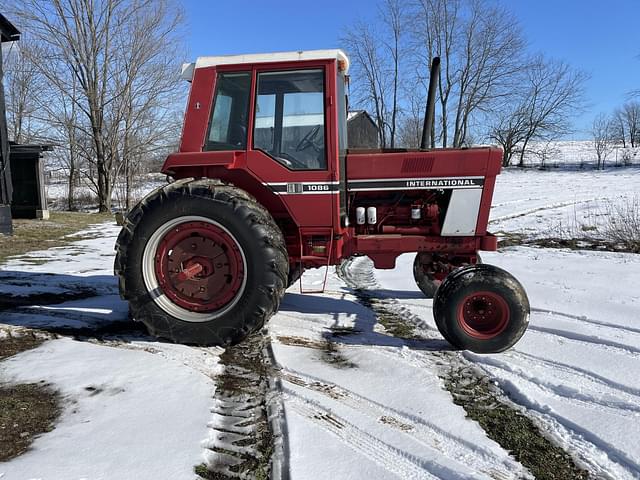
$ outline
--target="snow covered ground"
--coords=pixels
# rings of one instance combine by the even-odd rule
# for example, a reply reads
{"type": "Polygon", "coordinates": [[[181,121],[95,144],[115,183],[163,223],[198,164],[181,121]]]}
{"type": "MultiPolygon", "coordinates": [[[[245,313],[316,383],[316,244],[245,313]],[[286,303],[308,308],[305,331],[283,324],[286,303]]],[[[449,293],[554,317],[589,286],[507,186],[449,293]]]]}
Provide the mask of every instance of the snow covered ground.
{"type": "Polygon", "coordinates": [[[602,227],[611,206],[624,205],[635,198],[640,198],[640,167],[629,167],[625,168],[612,168],[601,171],[590,171],[554,170],[550,171],[511,169],[506,169],[497,178],[490,218],[490,230],[495,233],[521,234],[530,237],[559,237],[576,233],[583,235],[598,227],[602,227]]]}
{"type": "MultiPolygon", "coordinates": [[[[495,253],[485,253],[482,260],[506,268],[523,282],[532,303],[531,327],[514,349],[500,355],[478,355],[451,351],[434,327],[430,302],[417,290],[411,273],[412,255],[401,256],[394,271],[374,271],[367,259],[358,259],[347,267],[346,277],[385,302],[385,308],[417,327],[424,339],[413,342],[390,336],[378,322],[374,313],[332,269],[325,293],[301,295],[293,285],[269,325],[276,377],[282,389],[288,458],[285,462],[293,479],[477,478],[516,479],[530,474],[457,406],[443,384],[443,374],[454,361],[481,367],[554,440],[599,478],[640,479],[640,387],[636,384],[640,373],[640,255],[514,247],[495,253]]],[[[1,480],[101,478],[171,479],[194,478],[193,467],[212,457],[207,447],[216,434],[210,423],[221,349],[188,347],[159,342],[134,329],[127,331],[127,305],[117,297],[117,285],[112,275],[113,245],[119,228],[108,224],[93,227],[96,238],[10,260],[0,267],[0,283],[23,293],[72,291],[80,286],[93,290],[90,298],[0,312],[0,330],[38,327],[56,332],[119,325],[123,333],[98,340],[54,339],[0,363],[0,381],[48,381],[61,391],[66,402],[57,428],[35,440],[31,451],[0,466],[1,480]]],[[[508,232],[542,232],[576,216],[574,206],[593,199],[633,195],[640,181],[640,170],[632,168],[595,172],[506,172],[498,177],[491,228],[508,232]]],[[[305,288],[319,279],[324,272],[314,271],[304,275],[305,288]]]]}
{"type": "MultiPolygon", "coordinates": [[[[640,309],[640,257],[632,254],[584,252],[518,247],[501,252],[483,254],[483,261],[505,268],[521,280],[529,296],[532,308],[530,327],[520,342],[510,351],[497,355],[478,355],[467,352],[463,356],[485,369],[515,401],[541,420],[546,430],[602,478],[638,478],[640,474],[640,433],[637,427],[640,417],[640,325],[637,320],[640,309]]],[[[421,298],[410,275],[413,257],[406,255],[399,258],[397,269],[391,275],[376,270],[376,278],[381,286],[380,294],[402,303],[403,307],[435,327],[431,319],[431,301],[421,298]]]]}

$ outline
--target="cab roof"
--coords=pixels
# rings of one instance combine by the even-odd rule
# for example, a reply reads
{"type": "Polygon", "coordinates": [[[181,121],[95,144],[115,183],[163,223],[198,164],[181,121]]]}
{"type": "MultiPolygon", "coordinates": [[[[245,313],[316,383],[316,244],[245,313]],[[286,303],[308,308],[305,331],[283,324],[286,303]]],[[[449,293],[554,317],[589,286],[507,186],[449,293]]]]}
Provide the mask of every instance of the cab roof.
{"type": "Polygon", "coordinates": [[[344,72],[347,73],[349,66],[349,60],[345,53],[339,49],[325,49],[321,50],[292,51],[286,52],[264,53],[234,55],[214,56],[198,57],[195,62],[182,65],[182,77],[190,82],[193,76],[194,69],[222,65],[250,64],[257,63],[270,63],[313,60],[321,60],[334,59],[345,62],[344,72]]]}

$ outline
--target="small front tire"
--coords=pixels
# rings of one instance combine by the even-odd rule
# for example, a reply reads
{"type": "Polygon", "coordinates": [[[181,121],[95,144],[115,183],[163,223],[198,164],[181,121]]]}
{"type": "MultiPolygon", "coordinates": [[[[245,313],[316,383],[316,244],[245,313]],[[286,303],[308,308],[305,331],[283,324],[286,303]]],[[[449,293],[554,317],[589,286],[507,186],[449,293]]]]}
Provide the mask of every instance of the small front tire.
{"type": "Polygon", "coordinates": [[[524,288],[511,274],[495,266],[484,264],[477,264],[460,268],[448,275],[437,291],[434,299],[433,312],[436,324],[443,337],[457,348],[470,350],[479,353],[495,353],[504,351],[511,347],[522,337],[528,325],[530,310],[529,302],[524,288]]]}

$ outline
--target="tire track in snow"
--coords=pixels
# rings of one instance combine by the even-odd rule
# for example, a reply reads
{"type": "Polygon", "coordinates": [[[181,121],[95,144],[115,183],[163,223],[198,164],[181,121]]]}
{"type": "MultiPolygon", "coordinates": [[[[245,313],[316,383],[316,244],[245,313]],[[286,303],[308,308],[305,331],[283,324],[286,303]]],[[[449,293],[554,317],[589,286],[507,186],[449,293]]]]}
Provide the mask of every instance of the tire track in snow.
{"type": "Polygon", "coordinates": [[[598,200],[604,200],[604,197],[598,199],[592,198],[581,200],[575,200],[562,202],[531,208],[517,212],[492,218],[490,219],[489,224],[493,223],[525,216],[542,211],[555,209],[578,205],[580,204],[594,202],[598,200]]]}
{"type": "Polygon", "coordinates": [[[589,323],[599,327],[620,330],[623,332],[640,333],[640,329],[601,321],[599,320],[592,319],[583,315],[575,315],[549,309],[541,308],[531,307],[531,312],[542,313],[560,316],[583,323],[589,323]]]}
{"type": "MultiPolygon", "coordinates": [[[[552,468],[566,469],[566,474],[580,478],[588,478],[587,472],[578,467],[568,453],[559,446],[558,442],[549,442],[549,436],[540,434],[539,427],[547,427],[550,419],[554,423],[558,422],[546,412],[539,412],[530,408],[532,416],[536,421],[532,422],[528,415],[524,416],[511,402],[503,397],[505,392],[518,392],[514,385],[503,385],[501,389],[489,384],[486,388],[480,387],[481,394],[489,393],[489,399],[498,404],[504,415],[509,416],[509,411],[517,412],[514,419],[528,431],[532,441],[538,443],[538,447],[550,453],[538,458],[532,463],[528,455],[519,458],[527,461],[527,466],[534,471],[548,472],[551,459],[560,462],[552,468]],[[492,394],[492,389],[498,392],[492,394]]],[[[475,391],[473,385],[468,393],[464,391],[456,392],[456,384],[479,381],[491,374],[485,368],[462,355],[443,351],[438,353],[449,365],[449,371],[443,366],[439,367],[444,379],[452,379],[451,391],[455,402],[463,406],[468,413],[479,408],[472,396],[475,391]],[[470,375],[469,379],[465,380],[465,375],[470,375]],[[456,377],[458,372],[463,377],[456,377]]],[[[360,287],[369,290],[380,290],[370,264],[362,266],[362,260],[357,260],[351,264],[342,267],[341,271],[343,279],[358,293],[360,287]]],[[[625,458],[617,455],[613,461],[608,458],[601,459],[597,465],[590,461],[595,456],[584,453],[603,452],[600,448],[587,442],[586,447],[569,450],[577,453],[583,464],[588,465],[598,472],[615,471],[628,466],[625,458]]],[[[426,334],[432,336],[433,328],[410,310],[404,307],[398,300],[391,297],[373,304],[373,309],[377,307],[397,314],[426,334]]],[[[508,450],[516,448],[517,443],[502,443],[510,437],[502,437],[504,430],[491,431],[490,426],[487,434],[508,450]]],[[[416,352],[408,362],[424,361],[414,357],[438,356],[437,352],[416,352]]],[[[560,445],[573,447],[577,442],[562,441],[560,445]]],[[[567,436],[575,436],[571,433],[567,436]]]]}
{"type": "Polygon", "coordinates": [[[407,414],[386,406],[362,396],[348,389],[312,376],[303,374],[294,370],[281,368],[280,373],[281,378],[287,382],[322,394],[376,421],[401,432],[428,448],[445,455],[469,470],[487,475],[489,478],[506,479],[522,478],[526,474],[517,462],[498,458],[490,451],[458,437],[422,418],[407,414]]]}
{"type": "Polygon", "coordinates": [[[509,353],[509,355],[520,357],[524,360],[546,366],[555,371],[559,371],[584,379],[588,379],[596,384],[617,390],[636,398],[640,398],[640,388],[636,388],[625,385],[583,368],[554,360],[545,359],[539,356],[515,350],[509,353]]]}
{"type": "Polygon", "coordinates": [[[572,342],[577,342],[589,345],[594,348],[617,352],[627,357],[632,357],[640,359],[640,348],[611,340],[606,339],[592,335],[578,333],[549,327],[537,326],[529,324],[529,330],[558,337],[561,337],[572,342]]]}
{"type": "MultiPolygon", "coordinates": [[[[551,396],[557,397],[560,401],[578,406],[584,408],[588,408],[595,407],[596,410],[609,411],[617,415],[628,417],[633,419],[637,419],[640,412],[640,404],[633,400],[623,401],[609,401],[603,400],[596,395],[585,393],[575,388],[570,387],[565,384],[557,384],[542,380],[530,373],[519,367],[514,367],[509,364],[490,357],[477,358],[477,361],[494,368],[499,369],[509,375],[515,376],[542,390],[547,394],[551,396]]],[[[473,354],[467,354],[467,356],[473,358],[473,354]]],[[[612,392],[609,394],[617,394],[617,392],[612,392]]]]}
{"type": "Polygon", "coordinates": [[[552,423],[553,427],[552,433],[560,437],[574,449],[583,461],[595,470],[598,478],[620,480],[620,468],[624,469],[624,473],[630,473],[637,478],[636,472],[640,472],[640,464],[616,447],[603,439],[598,435],[556,412],[553,408],[532,400],[523,394],[519,393],[519,389],[511,380],[505,380],[501,382],[511,395],[518,403],[539,416],[540,421],[546,424],[552,423]]]}
{"type": "Polygon", "coordinates": [[[358,453],[363,455],[390,472],[402,479],[431,480],[437,480],[442,478],[461,479],[469,478],[450,469],[438,465],[433,462],[427,462],[414,457],[376,438],[308,398],[304,398],[291,389],[284,386],[284,393],[286,401],[286,407],[307,418],[324,430],[335,436],[358,453]]]}

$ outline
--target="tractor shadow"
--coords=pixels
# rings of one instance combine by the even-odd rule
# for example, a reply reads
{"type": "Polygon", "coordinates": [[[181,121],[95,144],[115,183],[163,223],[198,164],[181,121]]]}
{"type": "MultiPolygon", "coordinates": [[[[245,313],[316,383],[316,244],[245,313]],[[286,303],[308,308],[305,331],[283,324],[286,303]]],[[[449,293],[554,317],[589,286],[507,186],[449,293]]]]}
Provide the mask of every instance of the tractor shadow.
{"type": "Polygon", "coordinates": [[[87,339],[98,339],[117,336],[119,341],[128,342],[135,340],[152,340],[141,323],[131,321],[129,317],[128,304],[119,298],[116,278],[108,275],[78,276],[63,274],[26,272],[2,270],[0,274],[0,325],[26,328],[56,335],[70,336],[80,340],[87,339]]]}
{"type": "MultiPolygon", "coordinates": [[[[392,335],[387,332],[376,331],[376,324],[381,323],[381,312],[376,309],[364,305],[358,300],[330,297],[311,294],[287,293],[283,299],[279,311],[291,314],[298,314],[306,316],[305,321],[313,321],[313,315],[332,316],[333,323],[323,334],[324,340],[348,346],[353,345],[391,347],[399,348],[408,347],[415,350],[432,351],[447,351],[452,350],[451,345],[444,340],[392,335]]],[[[384,290],[385,297],[396,293],[384,290]]],[[[319,323],[326,325],[326,320],[318,319],[319,323]]],[[[398,316],[396,313],[384,312],[384,314],[398,316]]],[[[405,319],[397,318],[398,322],[406,323],[405,319]]],[[[376,291],[367,291],[375,296],[376,291]]]]}
{"type": "MultiPolygon", "coordinates": [[[[40,273],[0,270],[0,325],[19,327],[71,337],[80,340],[98,340],[116,337],[119,342],[146,341],[156,342],[163,341],[150,336],[142,323],[130,321],[128,303],[120,299],[118,292],[117,279],[110,275],[77,276],[68,274],[40,273]]],[[[318,316],[318,323],[326,327],[328,316],[333,322],[323,333],[324,340],[335,344],[377,346],[402,348],[407,347],[418,350],[436,351],[451,350],[450,345],[443,340],[417,338],[393,333],[377,331],[376,324],[383,323],[382,315],[399,317],[398,313],[380,312],[378,308],[364,305],[361,298],[354,300],[346,291],[341,299],[324,295],[291,293],[286,294],[281,303],[280,311],[305,317],[305,321],[313,321],[314,314],[318,316]]],[[[371,298],[392,296],[402,299],[419,298],[416,292],[399,292],[387,290],[367,291],[371,298]]],[[[407,322],[401,318],[395,318],[398,323],[407,322]]]]}

